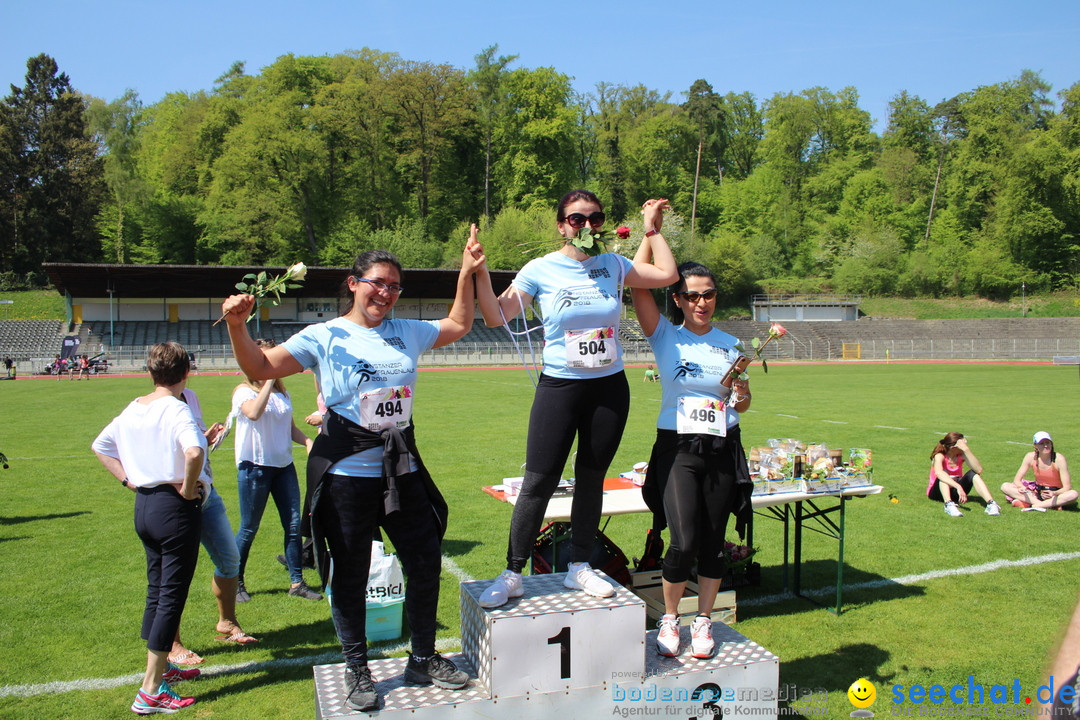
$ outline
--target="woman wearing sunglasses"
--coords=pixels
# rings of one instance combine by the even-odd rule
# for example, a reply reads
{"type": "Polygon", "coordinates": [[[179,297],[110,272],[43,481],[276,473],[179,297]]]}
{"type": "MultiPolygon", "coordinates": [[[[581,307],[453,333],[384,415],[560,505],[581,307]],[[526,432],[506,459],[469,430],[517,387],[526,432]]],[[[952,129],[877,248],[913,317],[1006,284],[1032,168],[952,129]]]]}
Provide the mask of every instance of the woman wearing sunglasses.
{"type": "Polygon", "coordinates": [[[402,266],[392,254],[378,249],[360,254],[346,280],[350,298],[342,317],[307,327],[277,347],[260,347],[250,338],[245,320],[254,304],[253,295],[231,295],[223,304],[235,357],[246,376],[265,381],[313,368],[327,408],[322,427],[310,450],[307,471],[312,533],[319,571],[332,601],[332,615],[346,664],[345,707],[362,712],[379,708],[378,694],[367,663],[366,596],[373,532],[383,527],[400,558],[406,578],[405,609],[411,634],[411,652],[404,674],[404,682],[458,690],[467,684],[469,676],[435,651],[442,536],[446,529],[447,507],[417,451],[412,416],[418,357],[430,348],[446,346],[469,332],[474,318],[473,272],[485,262],[474,224],[464,250],[454,301],[447,317],[439,320],[398,319],[390,316],[402,291],[402,266]]]}
{"type": "Polygon", "coordinates": [[[480,597],[481,607],[496,607],[523,593],[521,575],[542,524],[545,509],[558,484],[576,437],[575,486],[571,513],[572,551],[564,585],[603,598],[615,592],[588,564],[601,514],[604,477],[619,445],[629,409],[629,393],[618,336],[622,287],[658,288],[671,283],[677,278],[674,257],[659,231],[666,200],[652,199],[643,204],[645,240],[655,261],[632,262],[593,243],[587,229],[599,231],[605,220],[602,205],[593,193],[579,189],[564,196],[557,206],[556,227],[563,240],[560,249],[526,263],[500,298],[494,295],[489,275],[482,269],[477,278],[478,299],[486,324],[493,328],[519,315],[535,298],[541,307],[544,326],[543,371],[538,382],[530,416],[524,481],[511,520],[506,569],[480,597]]]}
{"type": "Polygon", "coordinates": [[[1049,509],[1059,509],[1063,506],[1077,501],[1078,494],[1071,484],[1071,478],[1064,455],[1056,451],[1050,434],[1041,430],[1033,436],[1033,451],[1026,454],[1012,482],[1005,483],[1000,487],[1014,506],[1022,509],[1043,512],[1049,509]],[[1034,481],[1025,479],[1029,469],[1033,471],[1034,481]]]}
{"type": "MultiPolygon", "coordinates": [[[[643,494],[654,515],[654,533],[658,534],[665,524],[670,525],[670,540],[663,564],[662,583],[666,614],[660,619],[656,650],[663,656],[678,656],[680,645],[678,606],[695,560],[698,568],[698,613],[691,625],[691,655],[697,658],[709,658],[714,652],[710,617],[725,569],[724,556],[725,534],[730,513],[738,513],[741,526],[751,511],[749,499],[752,487],[740,435],[739,416],[750,408],[751,396],[747,380],[737,378],[722,384],[740,355],[736,338],[711,325],[717,294],[714,273],[698,263],[688,262],[678,266],[680,280],[671,288],[672,322],[662,317],[651,292],[636,289],[631,292],[639,321],[655,355],[662,386],[662,402],[657,424],[657,436],[649,463],[643,494]]],[[[641,248],[634,260],[647,261],[647,248],[641,248]]]]}

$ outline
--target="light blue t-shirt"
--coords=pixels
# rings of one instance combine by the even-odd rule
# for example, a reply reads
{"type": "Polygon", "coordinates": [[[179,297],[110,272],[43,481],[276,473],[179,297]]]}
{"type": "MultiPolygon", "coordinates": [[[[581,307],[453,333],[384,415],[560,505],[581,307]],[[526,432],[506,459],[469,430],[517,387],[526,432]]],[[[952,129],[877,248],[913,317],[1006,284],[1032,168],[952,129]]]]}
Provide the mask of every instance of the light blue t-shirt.
{"type": "MultiPolygon", "coordinates": [[[[731,392],[720,384],[724,374],[740,354],[734,347],[739,339],[718,329],[714,328],[704,335],[693,333],[682,326],[676,327],[664,317],[660,317],[656,328],[648,340],[653,350],[662,384],[662,402],[657,424],[658,429],[677,430],[677,403],[681,396],[704,397],[724,401],[731,392]]],[[[731,428],[739,423],[739,413],[730,407],[726,407],[727,428],[731,428]]]]}
{"type": "Polygon", "coordinates": [[[512,285],[539,301],[544,323],[545,343],[543,353],[544,375],[567,379],[600,378],[623,371],[622,349],[617,337],[622,304],[620,295],[621,283],[632,266],[631,260],[613,253],[605,253],[579,262],[560,252],[553,252],[529,262],[516,275],[512,285]],[[574,333],[570,336],[568,361],[568,333],[574,333]]]}
{"type": "MultiPolygon", "coordinates": [[[[381,388],[403,386],[416,387],[418,357],[433,346],[440,333],[440,322],[403,319],[384,319],[376,328],[367,328],[340,317],[324,323],[310,325],[288,339],[282,346],[304,367],[314,370],[327,407],[358,424],[363,424],[361,402],[362,394],[381,388]]],[[[373,448],[344,459],[330,467],[330,473],[358,477],[379,477],[382,473],[382,448],[373,448]]]]}

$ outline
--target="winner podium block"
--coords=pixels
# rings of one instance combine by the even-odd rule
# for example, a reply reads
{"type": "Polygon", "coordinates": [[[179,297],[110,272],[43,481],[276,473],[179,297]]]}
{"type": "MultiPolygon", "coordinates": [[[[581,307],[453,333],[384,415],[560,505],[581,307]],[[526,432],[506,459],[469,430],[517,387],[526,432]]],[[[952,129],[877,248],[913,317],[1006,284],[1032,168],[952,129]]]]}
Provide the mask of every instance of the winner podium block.
{"type": "Polygon", "coordinates": [[[492,580],[462,583],[460,587],[462,652],[476,669],[480,681],[487,686],[493,699],[566,691],[575,688],[603,685],[611,679],[613,672],[624,673],[623,677],[640,676],[644,673],[644,638],[639,630],[645,621],[645,606],[642,600],[614,581],[615,594],[608,598],[597,598],[563,586],[564,573],[523,576],[523,596],[494,609],[481,608],[477,599],[492,580]]]}
{"type": "Polygon", "coordinates": [[[632,715],[661,715],[688,718],[714,717],[719,714],[776,717],[779,681],[779,658],[721,622],[713,622],[714,657],[699,660],[690,656],[690,627],[681,626],[682,652],[673,659],[656,654],[656,629],[644,632],[645,602],[617,583],[611,598],[595,598],[563,586],[564,572],[523,577],[523,596],[494,609],[480,608],[478,598],[493,580],[471,581],[460,585],[462,652],[445,655],[470,676],[469,686],[457,691],[407,685],[402,680],[407,658],[376,659],[368,662],[382,700],[378,710],[368,714],[344,708],[347,686],[343,663],[314,667],[317,720],[392,716],[410,720],[441,720],[510,717],[520,720],[580,719],[632,715]]]}

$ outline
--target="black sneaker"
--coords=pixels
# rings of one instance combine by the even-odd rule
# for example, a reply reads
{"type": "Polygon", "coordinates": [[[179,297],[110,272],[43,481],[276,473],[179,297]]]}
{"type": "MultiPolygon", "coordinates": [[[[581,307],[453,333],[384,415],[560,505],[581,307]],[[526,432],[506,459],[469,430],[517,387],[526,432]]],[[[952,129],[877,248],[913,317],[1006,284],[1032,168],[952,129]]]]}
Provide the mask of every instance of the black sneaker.
{"type": "Polygon", "coordinates": [[[306,585],[306,582],[302,581],[297,585],[288,590],[288,595],[304,598],[304,599],[318,601],[323,599],[322,595],[316,592],[306,585]]]}
{"type": "Polygon", "coordinates": [[[240,580],[238,583],[236,598],[236,602],[241,603],[245,603],[251,601],[251,597],[246,589],[244,581],[240,580]]]}
{"type": "Polygon", "coordinates": [[[288,564],[286,559],[284,555],[279,553],[276,557],[277,561],[283,566],[288,567],[288,564]]]}
{"type": "Polygon", "coordinates": [[[418,660],[410,653],[404,676],[405,682],[413,684],[428,684],[433,683],[440,688],[449,689],[461,689],[468,684],[469,677],[467,673],[457,669],[454,664],[437,653],[422,661],[418,660]]]}
{"type": "Polygon", "coordinates": [[[379,699],[369,668],[365,666],[349,666],[346,670],[346,686],[348,693],[345,703],[346,707],[354,710],[365,711],[379,709],[379,699]]]}

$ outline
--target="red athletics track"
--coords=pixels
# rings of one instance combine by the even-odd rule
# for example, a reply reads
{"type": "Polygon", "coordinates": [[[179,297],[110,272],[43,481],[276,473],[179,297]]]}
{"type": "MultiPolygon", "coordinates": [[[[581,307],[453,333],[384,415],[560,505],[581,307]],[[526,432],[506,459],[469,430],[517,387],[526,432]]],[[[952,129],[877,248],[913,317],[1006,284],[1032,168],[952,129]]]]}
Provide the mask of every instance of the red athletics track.
{"type": "MultiPolygon", "coordinates": [[[[987,360],[840,360],[818,361],[781,361],[773,360],[774,365],[828,365],[840,363],[847,364],[886,364],[967,365],[1053,365],[1053,361],[987,360]]],[[[419,368],[419,372],[495,370],[517,369],[518,366],[500,365],[502,366],[468,366],[428,367],[419,368]]],[[[111,373],[93,376],[94,381],[111,378],[128,377],[144,377],[146,372],[135,373],[111,373]]],[[[14,379],[19,380],[52,380],[56,382],[64,382],[51,375],[23,375],[14,379]]],[[[212,376],[239,375],[240,371],[211,371],[207,372],[196,372],[195,376],[212,376]]],[[[648,363],[626,365],[625,368],[646,368],[648,363]]],[[[302,374],[312,372],[306,369],[302,374]]],[[[0,378],[1,381],[8,378],[0,378]]]]}

